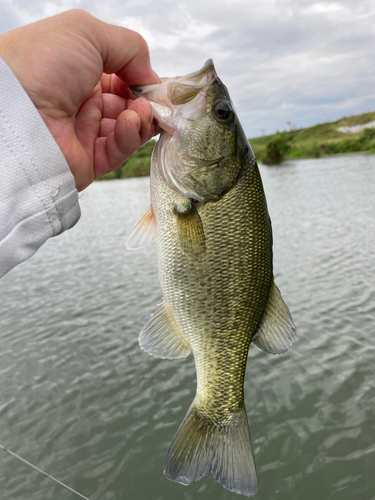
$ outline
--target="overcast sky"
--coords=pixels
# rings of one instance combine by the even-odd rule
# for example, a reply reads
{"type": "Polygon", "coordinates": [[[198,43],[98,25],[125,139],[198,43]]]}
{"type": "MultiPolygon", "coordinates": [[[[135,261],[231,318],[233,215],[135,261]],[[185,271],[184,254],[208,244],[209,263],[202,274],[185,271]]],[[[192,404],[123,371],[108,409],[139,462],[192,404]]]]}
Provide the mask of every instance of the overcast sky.
{"type": "Polygon", "coordinates": [[[138,31],[148,42],[153,67],[160,76],[182,75],[199,69],[208,58],[212,58],[219,76],[228,88],[240,119],[248,136],[253,137],[286,129],[290,121],[298,128],[326,121],[333,121],[343,116],[375,110],[375,0],[353,0],[325,1],[303,0],[184,0],[179,2],[175,0],[60,0],[55,2],[46,0],[0,0],[0,33],[72,8],[83,8],[102,20],[138,31]]]}

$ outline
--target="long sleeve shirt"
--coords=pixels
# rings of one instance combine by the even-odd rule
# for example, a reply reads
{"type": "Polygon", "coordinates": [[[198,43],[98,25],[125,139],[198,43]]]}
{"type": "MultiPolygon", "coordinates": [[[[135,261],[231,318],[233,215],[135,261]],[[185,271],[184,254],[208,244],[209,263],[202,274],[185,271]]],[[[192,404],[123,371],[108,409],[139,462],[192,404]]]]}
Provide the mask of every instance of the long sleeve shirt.
{"type": "Polygon", "coordinates": [[[0,277],[17,265],[32,256],[46,240],[61,233],[75,225],[80,216],[80,211],[74,178],[61,151],[32,102],[19,82],[5,62],[0,58],[0,277]]]}

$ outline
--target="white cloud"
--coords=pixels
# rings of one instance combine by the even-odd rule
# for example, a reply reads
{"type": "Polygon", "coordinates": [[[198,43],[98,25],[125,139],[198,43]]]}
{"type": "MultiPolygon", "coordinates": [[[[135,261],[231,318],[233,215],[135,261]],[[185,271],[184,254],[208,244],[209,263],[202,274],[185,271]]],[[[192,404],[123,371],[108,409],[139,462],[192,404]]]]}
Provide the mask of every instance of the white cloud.
{"type": "Polygon", "coordinates": [[[342,4],[330,2],[320,2],[313,4],[304,9],[304,13],[309,14],[319,14],[332,13],[336,13],[339,11],[345,10],[345,6],[342,5],[342,4]]]}
{"type": "Polygon", "coordinates": [[[196,40],[207,36],[216,31],[216,27],[207,23],[196,24],[190,13],[184,13],[183,20],[178,30],[166,30],[166,32],[161,34],[152,28],[148,26],[144,19],[140,17],[130,16],[124,17],[122,21],[119,24],[140,33],[146,39],[151,52],[152,50],[165,49],[171,51],[175,49],[183,43],[190,44],[192,40],[196,40]]]}
{"type": "Polygon", "coordinates": [[[373,48],[375,44],[375,2],[368,0],[315,1],[311,0],[232,0],[232,2],[216,0],[182,0],[177,2],[170,0],[108,0],[104,3],[97,0],[59,0],[54,2],[42,0],[3,0],[0,9],[0,28],[4,30],[75,7],[83,8],[105,21],[121,25],[140,32],[149,44],[153,67],[160,76],[182,75],[199,69],[208,58],[213,58],[219,75],[228,88],[246,132],[250,136],[287,128],[287,120],[299,126],[305,126],[329,119],[337,119],[343,115],[375,110],[373,48]]]}

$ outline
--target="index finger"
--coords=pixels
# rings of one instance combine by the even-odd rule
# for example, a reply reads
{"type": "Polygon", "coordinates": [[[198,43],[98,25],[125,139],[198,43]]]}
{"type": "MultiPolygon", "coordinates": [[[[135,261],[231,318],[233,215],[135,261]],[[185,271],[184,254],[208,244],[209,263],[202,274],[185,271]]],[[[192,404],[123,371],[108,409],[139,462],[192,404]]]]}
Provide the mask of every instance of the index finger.
{"type": "Polygon", "coordinates": [[[103,73],[101,81],[102,90],[103,94],[112,94],[128,99],[134,100],[135,98],[134,94],[130,90],[128,85],[115,74],[108,75],[110,74],[103,73]]]}

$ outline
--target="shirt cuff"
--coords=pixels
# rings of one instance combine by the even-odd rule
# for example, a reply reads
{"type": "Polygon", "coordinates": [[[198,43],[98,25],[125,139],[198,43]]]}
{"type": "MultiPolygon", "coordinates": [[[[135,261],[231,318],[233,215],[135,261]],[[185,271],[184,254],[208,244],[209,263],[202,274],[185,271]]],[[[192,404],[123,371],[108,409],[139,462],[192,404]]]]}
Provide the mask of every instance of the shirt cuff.
{"type": "Polygon", "coordinates": [[[0,57],[0,238],[0,277],[15,265],[30,257],[49,237],[57,235],[74,226],[80,218],[80,210],[74,178],[61,151],[26,92],[5,62],[0,57]]]}

